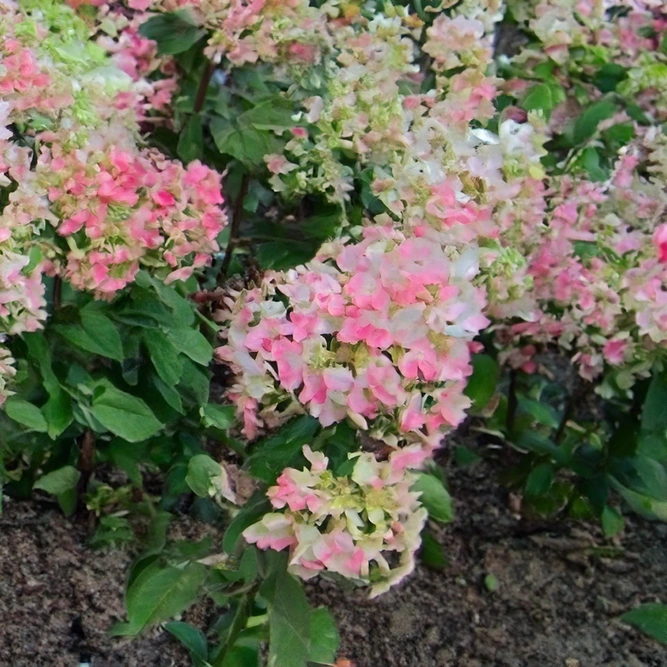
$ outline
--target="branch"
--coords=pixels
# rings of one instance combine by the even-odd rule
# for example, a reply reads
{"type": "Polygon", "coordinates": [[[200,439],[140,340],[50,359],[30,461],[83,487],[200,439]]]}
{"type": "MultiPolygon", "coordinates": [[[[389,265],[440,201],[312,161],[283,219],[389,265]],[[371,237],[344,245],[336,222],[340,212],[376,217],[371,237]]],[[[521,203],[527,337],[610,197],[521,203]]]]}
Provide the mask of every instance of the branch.
{"type": "Polygon", "coordinates": [[[78,468],[81,473],[80,486],[80,491],[85,492],[87,486],[95,467],[95,447],[96,443],[94,433],[90,430],[86,430],[83,435],[80,442],[80,454],[78,462],[78,468]]]}
{"type": "Polygon", "coordinates": [[[62,280],[59,276],[55,276],[53,284],[52,303],[54,312],[60,308],[62,300],[62,280]]]}
{"type": "Polygon", "coordinates": [[[233,252],[238,242],[238,238],[243,211],[243,204],[249,188],[250,178],[248,174],[244,174],[238,195],[235,201],[230,230],[230,234],[225,251],[225,255],[223,261],[219,274],[221,278],[225,278],[230,265],[233,252]]]}
{"type": "Polygon", "coordinates": [[[514,430],[516,412],[518,405],[518,400],[516,394],[517,371],[513,369],[510,372],[510,378],[508,394],[507,417],[506,426],[508,433],[508,437],[511,438],[514,430]]]}
{"type": "Polygon", "coordinates": [[[215,69],[215,64],[211,61],[209,61],[200,81],[196,95],[193,108],[194,113],[200,113],[205,102],[209,83],[215,69]]]}

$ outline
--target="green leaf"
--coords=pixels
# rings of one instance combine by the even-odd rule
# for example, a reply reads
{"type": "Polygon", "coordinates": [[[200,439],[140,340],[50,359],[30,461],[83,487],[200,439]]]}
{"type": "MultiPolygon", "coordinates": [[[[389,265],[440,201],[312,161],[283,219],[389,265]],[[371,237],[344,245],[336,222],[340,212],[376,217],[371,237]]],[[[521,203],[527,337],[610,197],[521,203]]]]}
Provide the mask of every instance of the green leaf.
{"type": "Polygon", "coordinates": [[[659,499],[641,493],[627,487],[622,484],[615,478],[610,475],[609,480],[611,484],[620,494],[632,509],[636,513],[649,519],[656,519],[667,522],[667,500],[659,499]]]}
{"type": "Polygon", "coordinates": [[[564,89],[558,84],[552,82],[548,83],[541,83],[534,86],[529,90],[523,102],[523,108],[527,111],[542,111],[547,120],[550,116],[551,112],[559,103],[563,102],[566,98],[564,89]]]}
{"type": "Polygon", "coordinates": [[[214,427],[221,430],[226,430],[235,424],[235,414],[236,410],[233,405],[224,406],[210,403],[200,409],[200,414],[202,418],[202,422],[205,428],[214,427]]]}
{"type": "Polygon", "coordinates": [[[269,502],[263,492],[257,491],[242,508],[228,526],[223,537],[223,548],[226,553],[231,554],[233,553],[244,530],[259,520],[265,514],[272,510],[269,502]]]}
{"type": "Polygon", "coordinates": [[[159,54],[173,55],[185,52],[205,35],[206,31],[199,28],[189,12],[185,10],[179,10],[169,13],[164,13],[154,16],[142,23],[139,29],[140,34],[149,39],[157,41],[159,54]]]}
{"type": "MultiPolygon", "coordinates": [[[[90,333],[81,325],[72,324],[70,325],[56,325],[52,328],[61,336],[71,343],[83,350],[94,354],[113,359],[117,361],[122,361],[124,357],[121,343],[120,348],[114,342],[114,336],[108,332],[99,336],[94,332],[90,333]]],[[[105,316],[100,316],[107,320],[113,325],[105,316]]]]}
{"type": "Polygon", "coordinates": [[[145,452],[145,448],[118,438],[114,438],[109,444],[108,449],[109,456],[115,465],[126,473],[131,482],[139,486],[142,484],[142,477],[139,465],[145,452]]]}
{"type": "Polygon", "coordinates": [[[80,478],[81,474],[77,469],[72,466],[65,466],[43,476],[34,483],[33,488],[45,491],[50,494],[58,496],[76,488],[80,478]]]}
{"type": "Polygon", "coordinates": [[[412,491],[421,492],[420,501],[427,510],[431,519],[447,523],[451,522],[453,518],[453,511],[450,493],[445,488],[441,480],[429,473],[419,473],[416,481],[412,487],[412,491]]]}
{"type": "Polygon", "coordinates": [[[486,589],[490,592],[495,592],[499,587],[499,583],[496,576],[492,574],[487,574],[484,580],[484,585],[486,589]]]}
{"type": "Polygon", "coordinates": [[[112,433],[130,442],[139,442],[156,434],[163,426],[158,420],[143,400],[118,389],[105,378],[97,384],[105,390],[95,398],[91,410],[92,415],[107,429],[112,433]]]}
{"type": "Polygon", "coordinates": [[[43,382],[44,387],[49,394],[53,395],[60,392],[61,388],[58,380],[52,368],[52,357],[50,348],[47,340],[42,332],[37,332],[33,333],[24,333],[22,337],[28,349],[28,355],[39,367],[43,382]]]}
{"type": "Polygon", "coordinates": [[[593,182],[604,182],[609,176],[608,171],[600,166],[600,154],[596,148],[589,146],[582,152],[580,160],[581,166],[593,182]]]}
{"type": "Polygon", "coordinates": [[[604,100],[593,104],[587,108],[576,120],[574,128],[574,140],[575,144],[580,144],[594,135],[600,122],[610,118],[615,114],[617,109],[616,104],[608,100],[604,100]]]}
{"type": "Polygon", "coordinates": [[[186,164],[194,160],[201,159],[203,151],[203,134],[201,118],[198,114],[191,115],[183,128],[179,137],[178,145],[177,149],[178,155],[186,164]]]}
{"type": "Polygon", "coordinates": [[[247,646],[234,646],[226,655],[221,667],[257,667],[259,663],[259,653],[258,648],[247,646]]]}
{"type": "Polygon", "coordinates": [[[306,667],[310,656],[310,624],[312,612],[308,604],[302,587],[295,578],[284,570],[278,570],[269,575],[260,588],[259,593],[268,604],[269,624],[269,657],[268,664],[272,667],[306,667]]]}
{"type": "Polygon", "coordinates": [[[129,623],[118,626],[112,631],[114,634],[135,635],[147,626],[175,616],[183,611],[195,601],[199,590],[207,575],[207,569],[204,565],[192,562],[181,568],[169,566],[163,568],[158,562],[154,562],[140,572],[131,584],[127,593],[126,603],[129,623]]]}
{"type": "Polygon", "coordinates": [[[264,164],[264,155],[280,152],[284,143],[270,131],[258,129],[252,126],[246,127],[241,127],[235,124],[231,124],[221,118],[212,118],[211,129],[216,146],[221,153],[233,157],[249,168],[257,167],[264,164]]]}
{"type": "Polygon", "coordinates": [[[658,460],[667,459],[667,371],[654,373],[645,399],[642,412],[639,442],[639,451],[658,460]]]}
{"type": "Polygon", "coordinates": [[[202,333],[192,328],[175,328],[167,330],[167,335],[177,350],[178,350],[200,365],[208,365],[212,359],[213,353],[213,347],[202,333]]]}
{"type": "Polygon", "coordinates": [[[188,463],[188,471],[185,480],[188,485],[196,495],[207,498],[212,485],[211,480],[224,474],[224,470],[220,464],[215,461],[209,456],[204,454],[200,454],[192,457],[188,463]]]}
{"type": "Polygon", "coordinates": [[[448,565],[448,561],[445,555],[441,544],[436,539],[430,531],[427,530],[422,533],[421,560],[423,564],[432,569],[439,571],[443,571],[448,565]]]}
{"type": "Polygon", "coordinates": [[[483,354],[477,354],[472,357],[471,363],[473,372],[469,379],[464,393],[472,400],[474,410],[481,410],[486,406],[495,393],[499,374],[498,366],[495,360],[490,356],[483,354]]]}
{"type": "Polygon", "coordinates": [[[610,506],[605,506],[601,516],[601,521],[603,532],[606,537],[612,537],[618,534],[622,531],[624,523],[623,518],[619,512],[610,506]]]}
{"type": "Polygon", "coordinates": [[[209,400],[209,395],[210,383],[207,373],[187,358],[183,364],[183,373],[181,381],[178,386],[179,390],[184,392],[199,406],[206,405],[209,400]]]}
{"type": "Polygon", "coordinates": [[[560,421],[558,416],[553,408],[545,403],[535,400],[521,398],[518,403],[519,410],[530,415],[533,419],[539,423],[552,428],[558,428],[560,421]]]}
{"type": "Polygon", "coordinates": [[[550,86],[544,82],[531,87],[523,101],[523,108],[527,111],[536,110],[540,110],[546,113],[550,112],[553,107],[553,100],[550,86]]]}
{"type": "Polygon", "coordinates": [[[310,661],[325,664],[330,664],[334,662],[340,641],[339,635],[334,618],[328,609],[321,607],[311,611],[310,630],[310,661]]]}
{"type": "Polygon", "coordinates": [[[634,626],[663,644],[667,644],[667,605],[658,603],[648,603],[640,606],[622,615],[620,619],[624,622],[634,626]]]}
{"type": "Polygon", "coordinates": [[[92,307],[84,307],[80,313],[82,326],[84,330],[96,343],[100,349],[104,350],[103,355],[112,359],[122,361],[124,357],[122,340],[116,326],[110,318],[92,307]]]}
{"type": "Polygon", "coordinates": [[[76,509],[78,502],[79,496],[77,487],[74,487],[57,496],[58,504],[64,515],[68,517],[72,515],[76,509]]]}
{"type": "Polygon", "coordinates": [[[250,109],[241,114],[238,118],[239,125],[246,127],[253,127],[259,130],[270,130],[277,133],[281,133],[293,127],[295,123],[292,118],[294,111],[289,101],[280,96],[274,96],[265,101],[255,105],[250,109]]]}
{"type": "Polygon", "coordinates": [[[150,330],[144,333],[143,339],[154,367],[161,379],[169,386],[176,386],[180,381],[183,370],[183,364],[179,356],[178,350],[169,338],[162,331],[150,330]]]}
{"type": "Polygon", "coordinates": [[[543,463],[534,468],[527,477],[525,485],[525,492],[527,496],[540,496],[546,494],[551,487],[554,477],[554,470],[552,465],[548,463],[543,463]]]}
{"type": "Polygon", "coordinates": [[[595,75],[592,82],[604,93],[614,91],[620,82],[627,78],[627,70],[623,66],[612,63],[606,63],[595,75]]]}
{"type": "Polygon", "coordinates": [[[64,432],[67,427],[72,423],[73,419],[72,401],[69,395],[58,387],[58,392],[54,391],[41,410],[48,425],[47,431],[50,438],[55,439],[64,432]]]}
{"type": "Polygon", "coordinates": [[[248,458],[248,463],[253,476],[268,483],[272,484],[283,469],[289,466],[300,454],[304,444],[309,444],[319,428],[319,423],[315,418],[304,415],[291,421],[281,428],[275,435],[258,441],[254,446],[252,455],[248,458]]]}
{"type": "Polygon", "coordinates": [[[208,645],[205,637],[202,631],[185,622],[180,622],[172,621],[164,625],[164,629],[177,639],[188,651],[192,655],[202,660],[206,660],[208,656],[208,645]]]}
{"type": "Polygon", "coordinates": [[[12,419],[18,423],[23,425],[34,431],[44,433],[48,432],[48,424],[43,414],[37,406],[27,401],[15,397],[11,397],[6,400],[4,407],[6,414],[12,419]]]}

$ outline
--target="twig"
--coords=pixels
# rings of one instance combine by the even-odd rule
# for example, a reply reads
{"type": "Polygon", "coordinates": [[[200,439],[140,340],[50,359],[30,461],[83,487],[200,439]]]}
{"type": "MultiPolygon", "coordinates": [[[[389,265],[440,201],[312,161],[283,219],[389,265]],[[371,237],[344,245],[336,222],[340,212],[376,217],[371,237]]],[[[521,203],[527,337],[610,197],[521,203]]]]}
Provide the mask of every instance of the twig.
{"type": "Polygon", "coordinates": [[[510,377],[508,393],[507,416],[506,425],[510,439],[514,429],[516,411],[518,406],[518,400],[516,394],[516,386],[517,370],[510,370],[510,377]]]}
{"type": "Polygon", "coordinates": [[[58,275],[54,278],[52,298],[53,310],[55,312],[60,308],[62,300],[62,280],[58,275]]]}
{"type": "Polygon", "coordinates": [[[239,192],[235,201],[230,230],[230,234],[225,251],[225,255],[220,270],[220,278],[225,278],[231,262],[233,251],[237,244],[240,227],[243,211],[243,204],[248,191],[250,180],[250,176],[244,173],[239,192]]]}
{"type": "Polygon", "coordinates": [[[81,473],[79,488],[80,492],[84,493],[95,467],[95,454],[96,450],[95,445],[96,443],[94,433],[90,430],[86,430],[81,438],[80,447],[80,454],[78,462],[78,468],[81,473]]]}
{"type": "Polygon", "coordinates": [[[194,113],[199,113],[203,108],[206,98],[208,87],[215,68],[214,62],[209,61],[200,81],[196,95],[193,108],[194,113]]]}

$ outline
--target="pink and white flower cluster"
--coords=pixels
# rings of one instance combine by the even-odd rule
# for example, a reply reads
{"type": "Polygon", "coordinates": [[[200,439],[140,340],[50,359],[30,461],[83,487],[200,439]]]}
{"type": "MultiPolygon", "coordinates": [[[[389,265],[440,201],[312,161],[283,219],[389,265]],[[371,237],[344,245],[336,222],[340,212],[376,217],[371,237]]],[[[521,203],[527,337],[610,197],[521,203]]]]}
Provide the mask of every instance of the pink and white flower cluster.
{"type": "Polygon", "coordinates": [[[459,424],[470,401],[462,394],[470,368],[470,341],[488,322],[482,313],[485,294],[471,283],[478,269],[475,249],[459,253],[425,234],[408,236],[393,227],[376,223],[363,228],[359,242],[337,242],[324,247],[316,259],[305,267],[267,278],[261,288],[235,295],[227,333],[227,344],[218,350],[219,356],[228,362],[239,378],[230,393],[244,416],[244,434],[253,439],[262,420],[273,425],[298,410],[276,411],[288,396],[295,405],[302,405],[326,427],[348,417],[361,428],[368,429],[395,443],[404,439],[423,441],[426,453],[439,444],[440,433],[459,424]]]}
{"type": "Polygon", "coordinates": [[[0,4],[0,30],[4,36],[0,46],[0,338],[40,328],[46,317],[43,273],[69,280],[75,288],[93,291],[98,297],[109,298],[133,280],[140,266],[148,267],[167,281],[187,278],[195,268],[207,264],[218,248],[216,239],[226,222],[219,174],[195,161],[187,167],[141,145],[135,111],[123,102],[124,94],[134,95],[135,84],[127,74],[113,66],[101,49],[88,40],[88,27],[65,5],[56,4],[46,12],[23,10],[12,4],[0,4]],[[47,19],[56,23],[59,30],[50,30],[47,19]]]}
{"type": "MultiPolygon", "coordinates": [[[[563,68],[561,78],[565,91],[577,83],[595,102],[602,94],[592,84],[581,83],[582,73],[593,74],[589,58],[594,53],[627,68],[626,76],[616,90],[637,105],[654,125],[648,128],[620,112],[599,124],[589,146],[600,146],[601,133],[619,127],[629,128],[632,140],[620,149],[608,179],[594,182],[580,166],[561,176],[548,175],[548,188],[539,191],[542,214],[533,220],[530,232],[521,224],[522,233],[512,233],[512,242],[527,262],[531,288],[513,303],[511,299],[500,308],[492,305],[490,313],[496,320],[497,342],[508,364],[531,371],[537,368],[532,358],[542,346],[555,342],[570,354],[582,377],[592,381],[605,374],[599,390],[606,395],[630,390],[637,377],[646,376],[656,360],[663,359],[667,345],[664,288],[667,283],[664,222],[667,200],[664,183],[667,156],[663,131],[657,121],[666,117],[661,101],[667,92],[667,59],[659,46],[667,30],[667,17],[643,2],[626,2],[631,12],[622,12],[614,22],[606,19],[604,6],[589,7],[587,3],[558,3],[547,1],[537,4],[532,20],[527,12],[526,19],[545,45],[544,50],[518,56],[516,61],[528,63],[528,73],[555,53],[563,68]],[[566,17],[578,30],[557,30],[559,17],[566,17]]],[[[545,134],[568,132],[582,112],[582,106],[570,95],[553,112],[545,134]]]]}
{"type": "Polygon", "coordinates": [[[397,451],[385,462],[377,462],[373,455],[366,453],[352,454],[355,464],[350,476],[338,477],[328,467],[328,459],[320,452],[314,452],[306,445],[303,451],[311,466],[300,471],[293,468],[286,468],[268,493],[272,506],[278,511],[269,513],[243,533],[246,540],[262,549],[289,550],[289,571],[305,579],[309,579],[319,574],[334,573],[371,586],[371,597],[381,594],[410,574],[415,566],[415,553],[420,544],[420,534],[428,514],[419,502],[419,493],[409,490],[416,478],[405,470],[407,463],[405,453],[397,451]]]}
{"type": "MultiPolygon", "coordinates": [[[[522,261],[498,244],[499,231],[492,222],[493,202],[507,199],[510,190],[502,172],[502,149],[492,150],[472,132],[473,125],[492,117],[495,80],[483,74],[491,58],[490,39],[482,22],[464,17],[439,21],[428,33],[429,50],[469,66],[444,91],[405,95],[400,88],[419,78],[414,40],[421,23],[404,8],[396,8],[392,16],[378,14],[370,20],[359,19],[336,35],[337,59],[325,94],[306,100],[303,120],[308,127],[287,144],[285,156],[267,156],[273,188],[290,196],[313,190],[343,204],[352,188],[356,170],[343,164],[342,153],[355,155],[359,168],[371,173],[371,190],[388,212],[363,220],[363,227],[326,246],[309,265],[287,273],[268,275],[260,287],[229,299],[227,342],[219,352],[237,374],[236,383],[229,392],[244,420],[244,434],[253,439],[261,426],[274,426],[304,408],[325,426],[349,418],[354,424],[393,445],[422,441],[424,458],[437,446],[445,432],[461,423],[470,400],[462,393],[469,375],[472,340],[487,324],[484,282],[493,278],[498,265],[515,269],[522,261]],[[455,21],[460,30],[448,30],[447,21],[455,21]]],[[[508,280],[521,282],[521,272],[505,271],[508,280]]]]}
{"type": "Polygon", "coordinates": [[[176,63],[172,57],[159,55],[156,42],[141,35],[139,29],[142,23],[149,18],[149,14],[140,12],[129,18],[105,4],[99,8],[98,14],[95,18],[95,30],[101,28],[105,33],[97,39],[97,43],[109,54],[114,65],[130,77],[135,84],[130,91],[119,94],[116,100],[116,105],[133,107],[139,120],[170,122],[166,114],[170,109],[173,97],[179,87],[179,80],[176,63]]]}

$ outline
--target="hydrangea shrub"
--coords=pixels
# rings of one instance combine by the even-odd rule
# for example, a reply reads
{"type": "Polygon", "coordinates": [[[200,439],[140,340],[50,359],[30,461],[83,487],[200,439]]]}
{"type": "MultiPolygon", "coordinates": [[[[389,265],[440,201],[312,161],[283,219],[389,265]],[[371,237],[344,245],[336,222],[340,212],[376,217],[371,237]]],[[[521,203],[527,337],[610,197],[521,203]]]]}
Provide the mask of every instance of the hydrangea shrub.
{"type": "Polygon", "coordinates": [[[423,539],[423,559],[434,563],[432,523],[451,520],[451,500],[433,458],[465,420],[489,436],[522,450],[526,464],[514,477],[534,512],[597,518],[608,536],[623,528],[616,496],[645,517],[667,519],[665,422],[667,319],[667,142],[667,12],[653,0],[477,0],[410,2],[346,0],[128,0],[122,3],[10,0],[0,5],[0,346],[0,480],[9,495],[26,496],[34,489],[53,495],[67,513],[85,509],[99,516],[98,544],[133,539],[128,513],[146,516],[162,556],[138,564],[128,591],[128,622],[115,630],[128,635],[181,612],[202,589],[226,608],[221,640],[212,646],[192,627],[176,622],[166,627],[189,648],[195,665],[258,664],[261,640],[269,638],[269,664],[290,667],[335,661],[336,634],[326,610],[310,611],[295,578],[346,578],[377,596],[410,575],[423,539]],[[191,511],[210,520],[228,519],[222,547],[163,545],[168,518],[190,490],[198,497],[191,511]],[[129,484],[115,488],[96,479],[96,463],[112,464],[124,471],[129,484]],[[555,380],[548,361],[554,354],[571,362],[574,390],[555,380]],[[160,501],[147,492],[143,477],[157,474],[165,481],[160,501]],[[577,405],[596,394],[595,415],[580,417],[577,405]]]}

